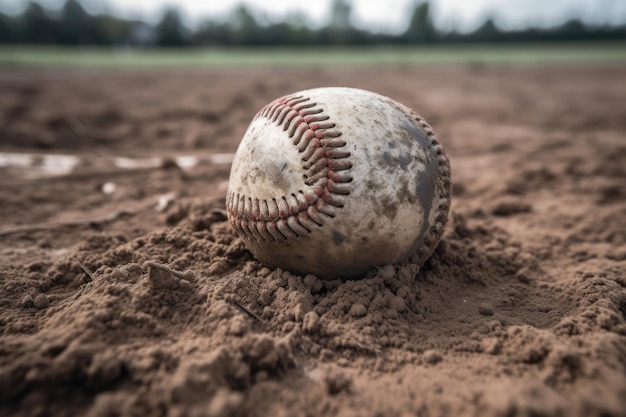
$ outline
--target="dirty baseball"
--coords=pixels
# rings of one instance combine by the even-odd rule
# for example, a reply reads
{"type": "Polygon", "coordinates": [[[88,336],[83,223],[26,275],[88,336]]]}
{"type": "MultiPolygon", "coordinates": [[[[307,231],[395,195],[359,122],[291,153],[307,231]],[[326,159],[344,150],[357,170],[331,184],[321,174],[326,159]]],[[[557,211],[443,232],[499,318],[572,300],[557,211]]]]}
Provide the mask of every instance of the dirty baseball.
{"type": "Polygon", "coordinates": [[[301,274],[313,274],[325,279],[360,277],[372,267],[409,261],[422,265],[430,257],[439,241],[446,223],[450,204],[450,167],[442,146],[425,120],[408,108],[390,98],[364,90],[334,87],[301,91],[272,101],[254,117],[236,152],[231,171],[226,201],[229,220],[252,254],[264,264],[289,270],[301,274]]]}

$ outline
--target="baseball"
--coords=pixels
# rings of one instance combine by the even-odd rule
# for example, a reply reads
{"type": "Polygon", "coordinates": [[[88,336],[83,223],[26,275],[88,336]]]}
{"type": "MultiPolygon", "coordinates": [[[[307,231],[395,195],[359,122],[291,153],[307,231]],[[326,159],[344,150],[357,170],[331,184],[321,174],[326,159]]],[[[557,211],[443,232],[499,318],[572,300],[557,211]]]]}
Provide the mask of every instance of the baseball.
{"type": "Polygon", "coordinates": [[[373,267],[409,261],[422,265],[430,257],[439,241],[447,220],[450,203],[450,167],[442,146],[425,120],[405,106],[387,97],[364,90],[334,87],[305,90],[274,100],[259,111],[252,121],[236,152],[231,170],[226,203],[229,221],[252,254],[261,262],[271,267],[280,267],[299,274],[313,274],[323,279],[357,278],[373,267]]]}

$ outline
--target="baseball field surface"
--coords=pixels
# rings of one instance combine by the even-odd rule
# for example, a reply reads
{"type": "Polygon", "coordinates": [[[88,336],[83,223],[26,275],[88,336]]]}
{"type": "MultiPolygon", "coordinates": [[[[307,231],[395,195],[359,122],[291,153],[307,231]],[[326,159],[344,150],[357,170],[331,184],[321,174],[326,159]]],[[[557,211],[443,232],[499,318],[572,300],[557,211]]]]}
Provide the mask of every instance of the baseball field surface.
{"type": "MultiPolygon", "coordinates": [[[[214,68],[143,70],[61,69],[36,70],[2,69],[0,76],[0,416],[26,416],[626,416],[626,85],[624,64],[580,66],[515,66],[499,64],[322,68],[265,66],[253,69],[214,68]],[[330,86],[354,87],[379,93],[412,108],[429,122],[449,160],[452,186],[449,218],[439,244],[425,265],[382,266],[351,280],[324,279],[266,267],[252,256],[228,219],[226,196],[233,155],[255,114],[273,100],[302,90],[330,86]]],[[[381,179],[385,171],[370,171],[371,179],[381,179]]]]}

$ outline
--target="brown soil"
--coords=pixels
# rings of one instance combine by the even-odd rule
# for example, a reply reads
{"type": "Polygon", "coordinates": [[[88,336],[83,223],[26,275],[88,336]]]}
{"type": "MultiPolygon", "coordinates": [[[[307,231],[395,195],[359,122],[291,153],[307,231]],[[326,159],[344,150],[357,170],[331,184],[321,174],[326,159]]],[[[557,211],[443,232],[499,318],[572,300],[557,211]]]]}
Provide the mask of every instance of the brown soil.
{"type": "Polygon", "coordinates": [[[626,416],[626,86],[623,68],[540,68],[469,67],[465,68],[403,68],[379,70],[256,70],[252,71],[0,73],[0,153],[37,153],[28,168],[0,161],[0,415],[41,416],[357,416],[626,416]],[[386,266],[357,281],[323,281],[263,267],[252,258],[225,220],[224,199],[230,165],[212,157],[233,152],[254,113],[272,99],[305,88],[334,85],[351,86],[383,93],[415,109],[428,120],[446,148],[453,170],[452,216],[441,244],[424,268],[386,266]],[[70,172],[47,176],[45,154],[77,154],[81,159],[70,172]],[[114,158],[164,158],[151,167],[119,168],[114,158]],[[176,156],[197,156],[199,164],[185,169],[178,166],[176,156]]]}

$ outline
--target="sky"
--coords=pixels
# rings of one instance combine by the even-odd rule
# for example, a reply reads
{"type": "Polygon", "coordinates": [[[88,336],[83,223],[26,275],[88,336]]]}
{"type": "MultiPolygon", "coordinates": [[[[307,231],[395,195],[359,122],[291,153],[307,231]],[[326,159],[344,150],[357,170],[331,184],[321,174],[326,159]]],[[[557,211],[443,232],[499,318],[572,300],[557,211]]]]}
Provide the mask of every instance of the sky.
{"type": "MultiPolygon", "coordinates": [[[[506,29],[512,29],[533,26],[547,27],[557,25],[571,18],[583,18],[586,22],[594,24],[626,24],[626,0],[430,0],[435,22],[439,27],[446,29],[454,27],[463,30],[473,30],[488,17],[493,17],[499,26],[506,29]]],[[[290,14],[303,13],[312,25],[322,25],[328,17],[332,0],[218,0],[79,0],[91,12],[98,13],[105,12],[131,18],[136,18],[156,22],[162,14],[165,7],[169,5],[176,5],[182,11],[186,23],[192,27],[208,17],[226,17],[235,6],[242,3],[267,16],[269,20],[280,20],[290,14]]],[[[400,32],[404,30],[416,0],[352,0],[353,13],[351,22],[357,27],[375,31],[400,32]]],[[[4,12],[17,13],[25,7],[27,0],[1,0],[0,7],[4,12]]],[[[66,0],[38,0],[39,3],[50,9],[59,9],[66,0]]]]}

